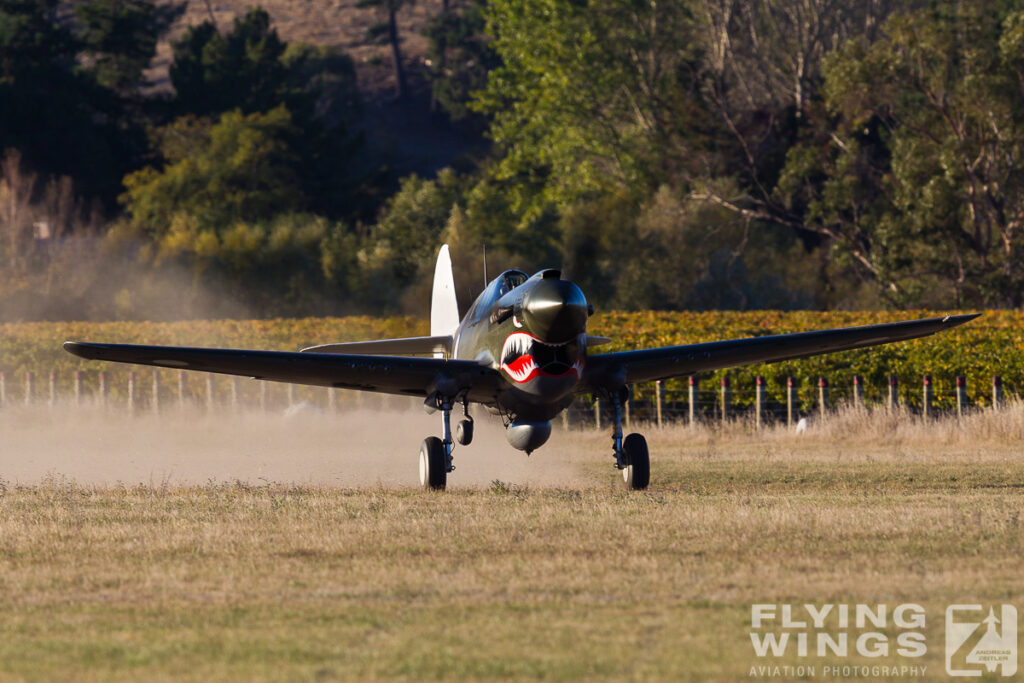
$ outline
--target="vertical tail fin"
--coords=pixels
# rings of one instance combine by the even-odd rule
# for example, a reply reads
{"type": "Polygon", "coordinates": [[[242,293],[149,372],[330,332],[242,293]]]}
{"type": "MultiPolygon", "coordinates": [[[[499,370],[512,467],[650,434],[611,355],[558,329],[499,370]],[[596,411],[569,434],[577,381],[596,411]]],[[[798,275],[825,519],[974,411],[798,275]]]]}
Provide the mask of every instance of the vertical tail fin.
{"type": "Polygon", "coordinates": [[[444,244],[439,251],[435,268],[431,307],[431,326],[430,333],[431,337],[453,335],[460,322],[452,268],[448,245],[444,244]]]}

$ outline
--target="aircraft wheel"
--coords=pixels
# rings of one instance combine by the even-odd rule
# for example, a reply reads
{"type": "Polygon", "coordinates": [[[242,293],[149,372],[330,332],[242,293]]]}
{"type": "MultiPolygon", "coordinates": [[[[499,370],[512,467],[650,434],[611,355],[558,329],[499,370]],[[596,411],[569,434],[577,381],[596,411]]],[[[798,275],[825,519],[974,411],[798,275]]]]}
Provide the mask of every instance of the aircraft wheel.
{"type": "Polygon", "coordinates": [[[457,424],[456,431],[456,441],[461,445],[468,446],[472,442],[473,436],[473,422],[470,420],[462,420],[457,424]]]}
{"type": "Polygon", "coordinates": [[[644,435],[633,433],[626,436],[623,442],[623,454],[627,465],[622,471],[623,479],[626,490],[643,490],[648,487],[650,479],[650,467],[648,446],[644,435]]]}
{"type": "Polygon", "coordinates": [[[444,445],[438,437],[428,437],[421,443],[419,466],[420,482],[422,487],[427,490],[442,490],[446,489],[447,469],[447,456],[444,445]]]}

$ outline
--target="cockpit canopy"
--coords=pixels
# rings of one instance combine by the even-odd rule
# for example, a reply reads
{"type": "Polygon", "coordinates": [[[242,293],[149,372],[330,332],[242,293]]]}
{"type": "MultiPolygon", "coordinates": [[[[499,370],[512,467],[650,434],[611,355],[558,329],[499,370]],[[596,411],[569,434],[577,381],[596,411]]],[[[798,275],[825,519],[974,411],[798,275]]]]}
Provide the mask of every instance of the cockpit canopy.
{"type": "Polygon", "coordinates": [[[526,282],[528,278],[527,274],[517,270],[509,270],[502,273],[496,280],[498,283],[497,298],[499,298],[513,289],[526,282]]]}
{"type": "Polygon", "coordinates": [[[491,305],[503,296],[528,280],[528,275],[522,271],[514,270],[509,270],[502,273],[488,284],[484,291],[479,296],[470,313],[470,318],[476,320],[486,315],[491,305]]]}

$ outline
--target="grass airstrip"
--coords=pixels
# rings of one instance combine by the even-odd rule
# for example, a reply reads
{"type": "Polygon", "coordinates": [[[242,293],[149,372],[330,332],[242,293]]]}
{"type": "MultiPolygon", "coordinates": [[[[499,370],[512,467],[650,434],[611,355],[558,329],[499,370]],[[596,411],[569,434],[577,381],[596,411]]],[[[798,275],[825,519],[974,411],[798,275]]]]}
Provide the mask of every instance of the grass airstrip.
{"type": "MultiPolygon", "coordinates": [[[[915,418],[851,412],[797,436],[783,427],[757,432],[748,426],[650,429],[655,474],[649,492],[622,493],[605,458],[607,435],[584,432],[557,435],[553,447],[578,450],[583,485],[530,487],[504,482],[433,493],[401,488],[209,482],[205,485],[89,486],[53,476],[27,486],[5,481],[0,498],[0,680],[121,680],[614,679],[619,680],[748,679],[754,666],[814,665],[819,679],[825,664],[915,665],[926,679],[944,678],[944,610],[950,603],[1023,604],[1024,408],[1017,403],[1001,413],[923,423],[915,418]],[[780,657],[757,658],[751,643],[751,605],[756,604],[919,604],[925,611],[925,655],[912,659],[895,656],[798,657],[792,649],[780,657]]],[[[891,620],[881,631],[894,642],[898,629],[891,620]]]]}

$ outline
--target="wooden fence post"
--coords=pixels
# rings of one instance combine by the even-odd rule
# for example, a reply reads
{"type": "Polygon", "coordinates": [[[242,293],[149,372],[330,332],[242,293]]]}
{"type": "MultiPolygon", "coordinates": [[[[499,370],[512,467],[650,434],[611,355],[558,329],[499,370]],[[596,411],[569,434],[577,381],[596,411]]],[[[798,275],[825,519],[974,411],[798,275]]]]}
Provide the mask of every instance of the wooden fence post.
{"type": "Polygon", "coordinates": [[[731,398],[731,392],[730,381],[728,375],[722,376],[721,385],[721,419],[724,424],[728,418],[731,398]]]}
{"type": "Polygon", "coordinates": [[[597,431],[601,430],[601,399],[595,396],[594,403],[594,411],[595,427],[597,431]]]}
{"type": "MultiPolygon", "coordinates": [[[[764,376],[756,376],[755,411],[756,424],[759,429],[765,425],[767,406],[767,385],[764,376]]],[[[923,376],[922,395],[922,412],[926,420],[934,417],[934,381],[931,373],[923,376]]],[[[797,415],[798,386],[794,377],[787,377],[786,386],[787,425],[793,426],[797,415]]],[[[691,375],[688,379],[689,401],[689,423],[694,424],[700,420],[699,401],[699,380],[691,375]]],[[[957,415],[964,416],[969,408],[966,377],[958,374],[955,378],[957,415]]],[[[730,417],[732,394],[730,376],[724,376],[721,381],[720,407],[723,422],[730,417]]],[[[663,427],[665,403],[664,383],[660,380],[655,383],[655,403],[657,424],[663,427]]],[[[1002,377],[997,375],[992,378],[992,408],[1001,408],[1006,403],[1002,377]]],[[[895,410],[899,404],[897,375],[889,374],[888,379],[887,409],[895,410]]],[[[24,402],[30,406],[37,398],[34,372],[28,370],[25,374],[24,402]]],[[[128,409],[133,412],[138,406],[137,377],[135,371],[128,374],[128,409]]],[[[819,408],[821,416],[825,417],[829,408],[828,382],[826,377],[819,377],[819,408]]],[[[864,407],[864,382],[861,376],[853,375],[853,405],[864,407]]],[[[160,380],[158,371],[153,371],[151,408],[155,414],[160,412],[160,380]]],[[[99,372],[97,396],[100,405],[106,405],[109,391],[105,372],[99,372]]],[[[73,372],[73,392],[75,404],[79,405],[83,399],[82,372],[73,372]]],[[[206,403],[208,411],[213,409],[215,398],[213,373],[208,373],[206,380],[206,403]]],[[[55,371],[49,373],[49,405],[54,406],[58,399],[57,376],[55,371]]],[[[184,371],[178,371],[177,391],[179,407],[184,408],[186,392],[184,371]]],[[[0,372],[0,408],[8,404],[6,373],[0,372]]],[[[238,378],[232,378],[231,391],[231,404],[237,408],[240,402],[238,378]]],[[[268,400],[268,388],[266,382],[260,382],[260,407],[266,411],[268,400]]],[[[338,400],[335,388],[328,388],[328,408],[333,411],[337,410],[338,400]]],[[[629,399],[623,406],[624,426],[631,427],[631,407],[629,399]]],[[[601,429],[601,400],[595,399],[595,425],[601,429]]],[[[288,405],[295,404],[294,387],[288,384],[288,405]]],[[[563,426],[568,428],[569,416],[567,410],[563,414],[563,426]]]]}
{"type": "Polygon", "coordinates": [[[151,409],[154,414],[159,415],[160,411],[160,378],[158,370],[154,370],[152,377],[152,392],[151,409]]]}
{"type": "Polygon", "coordinates": [[[763,427],[766,396],[765,377],[758,375],[756,378],[756,395],[755,399],[756,405],[756,427],[759,429],[763,427]]]}
{"type": "Polygon", "coordinates": [[[0,372],[0,408],[5,407],[7,403],[6,380],[6,376],[4,372],[0,372]]]}
{"type": "Polygon", "coordinates": [[[628,431],[631,427],[631,413],[632,393],[630,390],[623,404],[623,412],[624,426],[628,431]]]}
{"type": "Polygon", "coordinates": [[[690,375],[688,385],[688,402],[689,422],[690,426],[695,426],[700,419],[700,411],[699,400],[700,394],[698,378],[690,375]]]}
{"type": "Polygon", "coordinates": [[[932,376],[929,374],[925,374],[923,381],[923,416],[927,421],[932,415],[932,404],[934,396],[934,391],[932,383],[932,376]]]}
{"type": "Polygon", "coordinates": [[[569,412],[571,405],[565,408],[562,412],[562,426],[564,430],[568,431],[570,426],[569,419],[569,412]]]}
{"type": "Polygon", "coordinates": [[[822,420],[826,417],[828,410],[828,380],[824,377],[819,377],[818,388],[819,386],[819,410],[822,420]]]}
{"type": "Polygon", "coordinates": [[[659,428],[663,426],[664,396],[664,387],[662,379],[655,382],[656,404],[656,415],[657,425],[659,428]]]}
{"type": "Polygon", "coordinates": [[[787,397],[787,426],[792,427],[795,421],[797,397],[796,383],[793,377],[789,376],[787,379],[787,389],[786,393],[787,397]]]}
{"type": "Polygon", "coordinates": [[[956,378],[956,395],[958,416],[963,417],[965,412],[967,409],[967,399],[966,378],[962,375],[958,375],[956,378]]]}
{"type": "Polygon", "coordinates": [[[136,373],[133,371],[128,374],[128,386],[127,405],[129,413],[134,413],[135,407],[135,397],[136,377],[136,373]]]}
{"type": "Polygon", "coordinates": [[[105,372],[102,371],[98,373],[98,398],[100,406],[104,408],[107,406],[108,390],[107,380],[105,372]]]}
{"type": "Polygon", "coordinates": [[[335,413],[337,410],[337,399],[336,395],[337,391],[335,388],[331,387],[327,390],[328,396],[327,395],[328,402],[328,411],[331,413],[335,413]]]}

